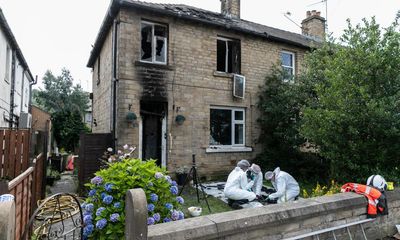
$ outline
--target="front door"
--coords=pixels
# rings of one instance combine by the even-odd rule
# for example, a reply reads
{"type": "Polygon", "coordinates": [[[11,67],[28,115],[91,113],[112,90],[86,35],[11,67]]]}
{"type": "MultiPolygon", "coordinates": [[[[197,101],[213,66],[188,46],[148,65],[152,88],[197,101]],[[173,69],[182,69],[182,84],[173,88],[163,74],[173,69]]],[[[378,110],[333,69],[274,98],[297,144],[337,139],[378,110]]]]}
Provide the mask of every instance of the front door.
{"type": "Polygon", "coordinates": [[[160,166],[165,166],[165,153],[164,149],[166,148],[166,142],[164,139],[165,137],[163,133],[165,132],[166,124],[165,103],[143,103],[142,101],[141,105],[142,129],[142,159],[146,160],[151,159],[157,160],[157,164],[160,166]]]}

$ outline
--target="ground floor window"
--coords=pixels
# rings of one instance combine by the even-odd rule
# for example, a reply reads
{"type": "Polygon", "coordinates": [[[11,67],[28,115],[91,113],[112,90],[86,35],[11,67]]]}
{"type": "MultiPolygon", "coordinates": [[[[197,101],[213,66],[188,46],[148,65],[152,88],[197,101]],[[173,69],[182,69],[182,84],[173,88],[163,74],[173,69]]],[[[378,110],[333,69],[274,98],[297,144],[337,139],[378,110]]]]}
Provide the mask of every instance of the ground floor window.
{"type": "Polygon", "coordinates": [[[211,107],[210,112],[210,145],[215,146],[245,146],[245,109],[241,108],[211,107]]]}

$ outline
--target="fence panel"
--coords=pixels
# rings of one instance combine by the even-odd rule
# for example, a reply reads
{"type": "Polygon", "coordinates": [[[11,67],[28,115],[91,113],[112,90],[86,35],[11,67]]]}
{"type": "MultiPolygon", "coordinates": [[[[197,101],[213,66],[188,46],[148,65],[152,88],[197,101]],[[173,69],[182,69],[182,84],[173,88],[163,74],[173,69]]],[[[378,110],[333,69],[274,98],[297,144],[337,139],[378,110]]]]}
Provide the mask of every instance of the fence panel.
{"type": "Polygon", "coordinates": [[[0,129],[0,178],[13,179],[28,169],[29,165],[29,145],[30,133],[28,129],[11,130],[9,129],[0,129]]]}

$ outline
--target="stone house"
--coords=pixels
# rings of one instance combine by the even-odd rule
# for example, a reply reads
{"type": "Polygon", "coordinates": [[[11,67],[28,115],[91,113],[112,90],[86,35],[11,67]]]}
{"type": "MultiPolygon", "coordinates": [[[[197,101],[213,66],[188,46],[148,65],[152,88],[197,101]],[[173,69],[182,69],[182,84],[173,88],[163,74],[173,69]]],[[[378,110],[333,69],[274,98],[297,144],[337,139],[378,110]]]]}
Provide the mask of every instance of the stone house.
{"type": "Polygon", "coordinates": [[[29,108],[31,96],[31,87],[34,83],[34,79],[30,71],[26,61],[18,44],[11,30],[1,9],[0,10],[0,128],[30,128],[31,116],[29,108]]]}
{"type": "Polygon", "coordinates": [[[304,54],[323,40],[325,28],[325,21],[317,11],[307,12],[307,18],[302,22],[304,34],[297,34],[240,19],[240,0],[221,0],[221,14],[180,4],[159,4],[130,0],[112,1],[94,44],[87,66],[93,69],[93,133],[113,133],[115,145],[131,144],[137,147],[136,156],[145,159],[157,159],[158,163],[173,172],[177,167],[186,166],[191,167],[193,154],[201,172],[210,175],[227,174],[239,159],[253,159],[260,151],[260,147],[257,143],[259,129],[257,125],[258,111],[256,106],[259,88],[264,82],[265,76],[270,72],[273,65],[280,64],[292,76],[301,72],[304,54]]]}

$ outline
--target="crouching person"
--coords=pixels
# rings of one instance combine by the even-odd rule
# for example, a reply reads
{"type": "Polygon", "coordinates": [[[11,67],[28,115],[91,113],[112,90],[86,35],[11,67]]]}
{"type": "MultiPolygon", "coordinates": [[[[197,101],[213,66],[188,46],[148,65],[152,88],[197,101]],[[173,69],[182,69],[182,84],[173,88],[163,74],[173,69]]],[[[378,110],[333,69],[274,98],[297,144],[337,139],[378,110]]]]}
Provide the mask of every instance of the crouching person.
{"type": "Polygon", "coordinates": [[[270,180],[272,184],[276,191],[275,193],[271,194],[268,196],[268,200],[272,202],[277,201],[277,203],[281,203],[294,200],[299,196],[300,190],[299,185],[295,179],[289,174],[283,171],[280,171],[280,169],[278,166],[273,172],[269,171],[265,173],[265,178],[266,180],[270,180]]]}
{"type": "Polygon", "coordinates": [[[237,167],[229,174],[224,190],[225,197],[229,198],[228,199],[228,204],[233,208],[237,209],[241,208],[240,204],[243,204],[252,201],[256,198],[256,194],[253,192],[247,190],[251,189],[255,182],[253,181],[248,182],[246,172],[250,166],[249,162],[246,160],[242,160],[237,163],[237,167]]]}

